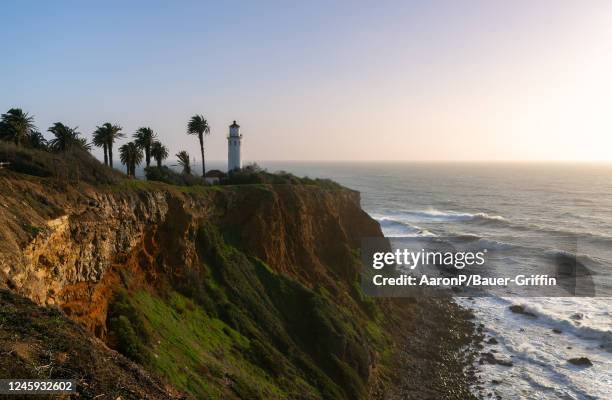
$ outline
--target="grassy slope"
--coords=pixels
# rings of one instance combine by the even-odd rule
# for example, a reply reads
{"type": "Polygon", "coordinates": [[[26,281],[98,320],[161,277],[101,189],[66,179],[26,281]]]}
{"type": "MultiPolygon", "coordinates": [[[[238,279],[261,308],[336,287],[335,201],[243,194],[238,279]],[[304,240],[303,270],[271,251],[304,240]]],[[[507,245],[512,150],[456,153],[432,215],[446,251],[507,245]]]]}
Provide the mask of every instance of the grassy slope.
{"type": "Polygon", "coordinates": [[[375,320],[334,304],[323,290],[313,291],[290,279],[272,271],[261,261],[249,257],[226,243],[214,226],[201,226],[196,239],[199,250],[211,264],[201,264],[196,274],[200,279],[191,280],[182,287],[156,293],[141,290],[117,295],[109,314],[109,326],[115,341],[124,336],[131,336],[131,346],[138,349],[132,356],[163,375],[178,388],[201,398],[257,398],[350,399],[363,397],[372,353],[385,347],[384,336],[375,320]],[[130,323],[134,335],[126,335],[123,327],[115,322],[122,314],[130,323]]]}

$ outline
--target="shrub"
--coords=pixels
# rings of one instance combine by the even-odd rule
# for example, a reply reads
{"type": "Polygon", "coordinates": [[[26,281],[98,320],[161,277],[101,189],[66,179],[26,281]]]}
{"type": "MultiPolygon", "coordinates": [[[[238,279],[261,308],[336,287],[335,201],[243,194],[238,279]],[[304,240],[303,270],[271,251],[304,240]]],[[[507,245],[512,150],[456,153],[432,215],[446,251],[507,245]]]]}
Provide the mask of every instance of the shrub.
{"type": "Polygon", "coordinates": [[[342,186],[330,179],[314,179],[306,177],[298,177],[286,171],[279,171],[272,174],[255,163],[250,164],[239,170],[231,171],[226,179],[220,183],[228,185],[253,184],[281,184],[304,185],[315,185],[329,189],[338,189],[342,186]]]}
{"type": "Polygon", "coordinates": [[[164,182],[164,183],[181,186],[205,185],[206,184],[205,180],[201,177],[188,174],[180,174],[165,166],[160,167],[153,166],[145,168],[145,175],[147,180],[164,182]]]}
{"type": "Polygon", "coordinates": [[[135,361],[142,361],[144,353],[144,350],[138,337],[128,318],[124,315],[110,319],[110,328],[115,338],[117,350],[129,358],[135,361]]]}
{"type": "Polygon", "coordinates": [[[108,325],[109,335],[117,350],[132,360],[140,362],[146,360],[146,354],[145,345],[148,340],[148,335],[143,322],[139,313],[132,304],[128,295],[123,289],[115,293],[109,306],[107,319],[108,325]]]}

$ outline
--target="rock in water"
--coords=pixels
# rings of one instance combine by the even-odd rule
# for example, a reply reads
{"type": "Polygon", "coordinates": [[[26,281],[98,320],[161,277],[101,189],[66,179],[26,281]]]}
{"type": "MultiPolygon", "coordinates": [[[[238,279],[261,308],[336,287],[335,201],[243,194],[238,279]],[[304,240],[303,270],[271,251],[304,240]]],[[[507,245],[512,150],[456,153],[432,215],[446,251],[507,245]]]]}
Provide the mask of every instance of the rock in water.
{"type": "Polygon", "coordinates": [[[537,318],[537,315],[531,312],[525,310],[525,307],[521,305],[510,305],[512,306],[508,306],[511,312],[521,314],[535,318],[537,318]]]}
{"type": "Polygon", "coordinates": [[[496,358],[493,353],[489,352],[485,352],[487,353],[481,353],[481,357],[479,361],[480,365],[486,363],[494,365],[495,364],[508,367],[512,367],[513,366],[513,362],[509,360],[496,358]]]}
{"type": "Polygon", "coordinates": [[[589,367],[593,365],[593,363],[586,357],[579,357],[577,358],[572,358],[568,360],[568,362],[574,365],[581,366],[585,366],[589,367]]]}

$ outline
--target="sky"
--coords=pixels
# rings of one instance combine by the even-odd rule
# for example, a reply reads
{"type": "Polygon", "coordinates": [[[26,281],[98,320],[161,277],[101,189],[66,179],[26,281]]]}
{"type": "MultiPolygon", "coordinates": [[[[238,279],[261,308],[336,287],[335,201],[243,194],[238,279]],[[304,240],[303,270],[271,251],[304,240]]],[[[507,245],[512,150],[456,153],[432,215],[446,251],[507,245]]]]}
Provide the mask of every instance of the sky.
{"type": "Polygon", "coordinates": [[[0,111],[18,106],[33,115],[41,132],[57,120],[77,128],[88,137],[103,122],[119,123],[130,136],[140,126],[151,126],[173,154],[185,149],[199,160],[197,138],[185,135],[188,118],[197,113],[206,116],[213,130],[206,140],[207,160],[226,159],[228,126],[235,119],[242,126],[244,160],[408,160],[539,160],[612,161],[612,1],[453,1],[198,1],[85,2],[77,1],[1,1],[0,111]]]}

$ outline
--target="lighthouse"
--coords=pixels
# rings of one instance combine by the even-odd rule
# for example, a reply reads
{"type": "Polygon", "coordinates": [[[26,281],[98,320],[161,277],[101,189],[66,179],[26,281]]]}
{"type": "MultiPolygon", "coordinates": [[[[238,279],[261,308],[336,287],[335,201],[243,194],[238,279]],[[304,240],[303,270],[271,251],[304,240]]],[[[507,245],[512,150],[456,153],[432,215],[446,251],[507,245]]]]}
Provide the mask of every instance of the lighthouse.
{"type": "Polygon", "coordinates": [[[241,144],[242,136],[240,133],[240,127],[234,119],[233,124],[229,126],[228,145],[228,172],[233,170],[242,168],[241,155],[241,144]]]}

